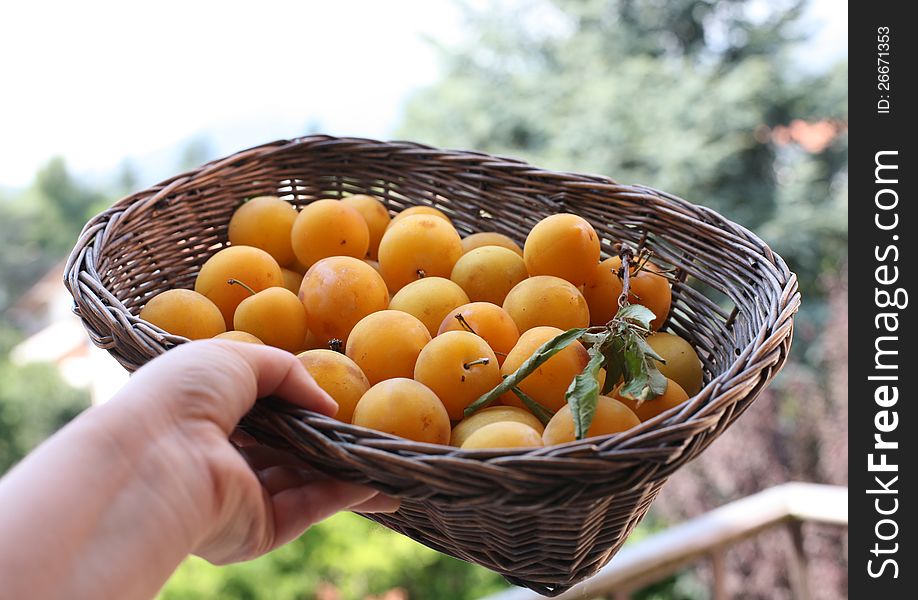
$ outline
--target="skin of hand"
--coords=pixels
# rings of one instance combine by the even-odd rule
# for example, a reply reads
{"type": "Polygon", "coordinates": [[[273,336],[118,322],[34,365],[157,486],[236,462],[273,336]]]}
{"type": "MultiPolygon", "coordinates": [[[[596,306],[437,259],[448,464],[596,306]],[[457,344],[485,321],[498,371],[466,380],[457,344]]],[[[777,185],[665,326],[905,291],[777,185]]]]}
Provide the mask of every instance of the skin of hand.
{"type": "Polygon", "coordinates": [[[398,501],[366,487],[324,477],[287,454],[258,445],[234,428],[258,397],[273,395],[308,409],[333,416],[338,406],[317,386],[300,362],[290,353],[260,345],[210,340],[181,345],[142,367],[110,402],[85,411],[0,479],[0,578],[9,597],[151,598],[189,552],[219,565],[257,557],[299,536],[309,526],[341,510],[388,512],[398,509],[398,501]]]}

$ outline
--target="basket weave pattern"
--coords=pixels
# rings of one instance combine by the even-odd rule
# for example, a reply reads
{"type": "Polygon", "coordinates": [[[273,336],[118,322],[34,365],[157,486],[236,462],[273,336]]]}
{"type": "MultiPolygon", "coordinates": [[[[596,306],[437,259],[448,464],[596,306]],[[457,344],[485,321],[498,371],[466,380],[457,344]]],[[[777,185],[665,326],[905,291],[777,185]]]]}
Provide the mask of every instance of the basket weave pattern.
{"type": "Polygon", "coordinates": [[[553,596],[598,570],[611,558],[646,511],[668,476],[706,447],[745,410],[786,361],[799,299],[795,274],[757,236],[710,210],[644,186],[622,185],[604,177],[546,171],[515,160],[478,153],[434,149],[412,143],[313,136],[263,145],[213,162],[125,198],[87,224],[68,262],[65,282],[94,344],[109,351],[129,372],[184,341],[136,317],[148,298],[171,287],[191,288],[201,264],[226,244],[227,226],[233,211],[245,197],[276,194],[301,207],[314,200],[367,192],[380,198],[393,213],[412,205],[432,203],[449,215],[462,236],[477,231],[498,231],[522,242],[530,228],[547,214],[572,211],[590,221],[603,240],[603,256],[611,253],[611,243],[624,241],[652,249],[655,262],[675,269],[672,312],[665,328],[689,340],[699,351],[705,370],[705,387],[687,403],[624,433],[557,446],[502,454],[415,443],[337,421],[273,400],[259,402],[242,425],[261,442],[289,450],[335,477],[368,484],[404,499],[396,514],[368,516],[439,551],[492,568],[513,582],[553,596]],[[705,295],[686,283],[689,276],[702,285],[705,295]]]}

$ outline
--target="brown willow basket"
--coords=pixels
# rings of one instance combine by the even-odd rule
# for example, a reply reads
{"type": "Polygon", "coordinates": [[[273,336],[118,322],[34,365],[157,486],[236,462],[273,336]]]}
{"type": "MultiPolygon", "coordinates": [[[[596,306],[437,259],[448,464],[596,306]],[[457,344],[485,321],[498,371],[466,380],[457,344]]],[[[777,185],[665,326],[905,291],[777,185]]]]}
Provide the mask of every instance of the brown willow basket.
{"type": "Polygon", "coordinates": [[[259,146],[210,163],[123,199],[87,224],[68,262],[65,282],[91,338],[131,371],[186,340],[166,333],[136,316],[148,298],[171,287],[191,287],[202,263],[227,243],[227,224],[235,208],[246,197],[276,193],[299,207],[319,199],[364,192],[378,196],[393,213],[415,204],[433,204],[448,214],[462,235],[478,231],[499,231],[521,242],[539,219],[556,212],[573,212],[589,220],[603,239],[604,255],[614,242],[626,241],[652,249],[657,260],[676,269],[672,312],[666,327],[698,347],[705,371],[705,387],[687,403],[627,432],[547,448],[502,454],[417,443],[351,425],[271,400],[258,403],[242,426],[264,444],[287,449],[335,477],[366,484],[403,499],[397,513],[367,516],[434,549],[497,571],[513,583],[555,596],[608,563],[647,510],[669,475],[701,452],[745,410],[786,361],[799,298],[795,276],[759,237],[708,209],[643,186],[623,185],[605,177],[547,171],[516,160],[479,153],[436,149],[413,143],[312,136],[259,146]],[[707,290],[706,296],[684,282],[690,275],[707,290]]]}

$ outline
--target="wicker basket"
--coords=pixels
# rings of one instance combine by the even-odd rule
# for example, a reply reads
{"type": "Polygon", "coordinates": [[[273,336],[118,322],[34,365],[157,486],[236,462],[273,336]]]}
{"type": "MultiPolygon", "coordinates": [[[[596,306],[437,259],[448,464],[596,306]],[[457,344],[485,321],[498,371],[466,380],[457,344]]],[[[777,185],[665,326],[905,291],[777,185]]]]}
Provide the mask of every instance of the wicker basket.
{"type": "Polygon", "coordinates": [[[785,362],[792,337],[792,318],[800,303],[795,276],[759,237],[707,209],[644,186],[622,185],[604,177],[546,171],[515,160],[478,153],[436,149],[412,143],[314,136],[266,144],[210,163],[125,198],[87,224],[68,262],[65,280],[91,338],[131,372],[186,339],[168,334],[136,317],[148,297],[171,287],[191,288],[201,263],[226,244],[228,218],[243,198],[274,193],[299,206],[321,198],[337,198],[354,192],[378,195],[393,213],[414,204],[434,204],[449,215],[462,235],[478,231],[500,231],[521,242],[537,220],[557,212],[573,212],[587,218],[599,232],[606,256],[612,242],[627,241],[650,248],[658,261],[676,268],[672,312],[665,327],[694,343],[704,364],[705,386],[691,401],[627,432],[558,446],[503,455],[416,443],[337,421],[274,401],[261,401],[244,421],[244,427],[263,443],[291,450],[320,469],[347,480],[368,484],[404,500],[398,513],[367,516],[434,549],[493,569],[514,583],[550,596],[560,593],[606,564],[643,516],[669,475],[701,452],[744,411],[785,362]],[[689,275],[706,287],[706,296],[684,283],[689,275]]]}

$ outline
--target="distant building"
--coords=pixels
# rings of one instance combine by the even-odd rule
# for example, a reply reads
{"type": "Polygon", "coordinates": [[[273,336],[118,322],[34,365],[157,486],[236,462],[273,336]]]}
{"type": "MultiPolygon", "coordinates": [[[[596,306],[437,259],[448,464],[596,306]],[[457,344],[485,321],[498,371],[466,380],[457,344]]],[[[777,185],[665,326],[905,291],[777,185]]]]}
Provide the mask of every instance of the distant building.
{"type": "Polygon", "coordinates": [[[825,119],[814,121],[807,121],[800,119],[795,119],[786,125],[778,125],[772,128],[763,125],[756,132],[757,139],[761,142],[771,141],[780,146],[787,146],[793,144],[812,154],[817,154],[822,152],[840,135],[847,132],[847,122],[825,119]]]}
{"type": "Polygon", "coordinates": [[[10,359],[14,364],[51,363],[56,367],[64,380],[72,386],[89,390],[93,405],[104,402],[126,383],[129,374],[108,353],[95,347],[91,342],[80,320],[72,311],[73,299],[62,283],[65,262],[61,262],[44,276],[9,309],[9,316],[29,336],[11,350],[10,359]]]}

